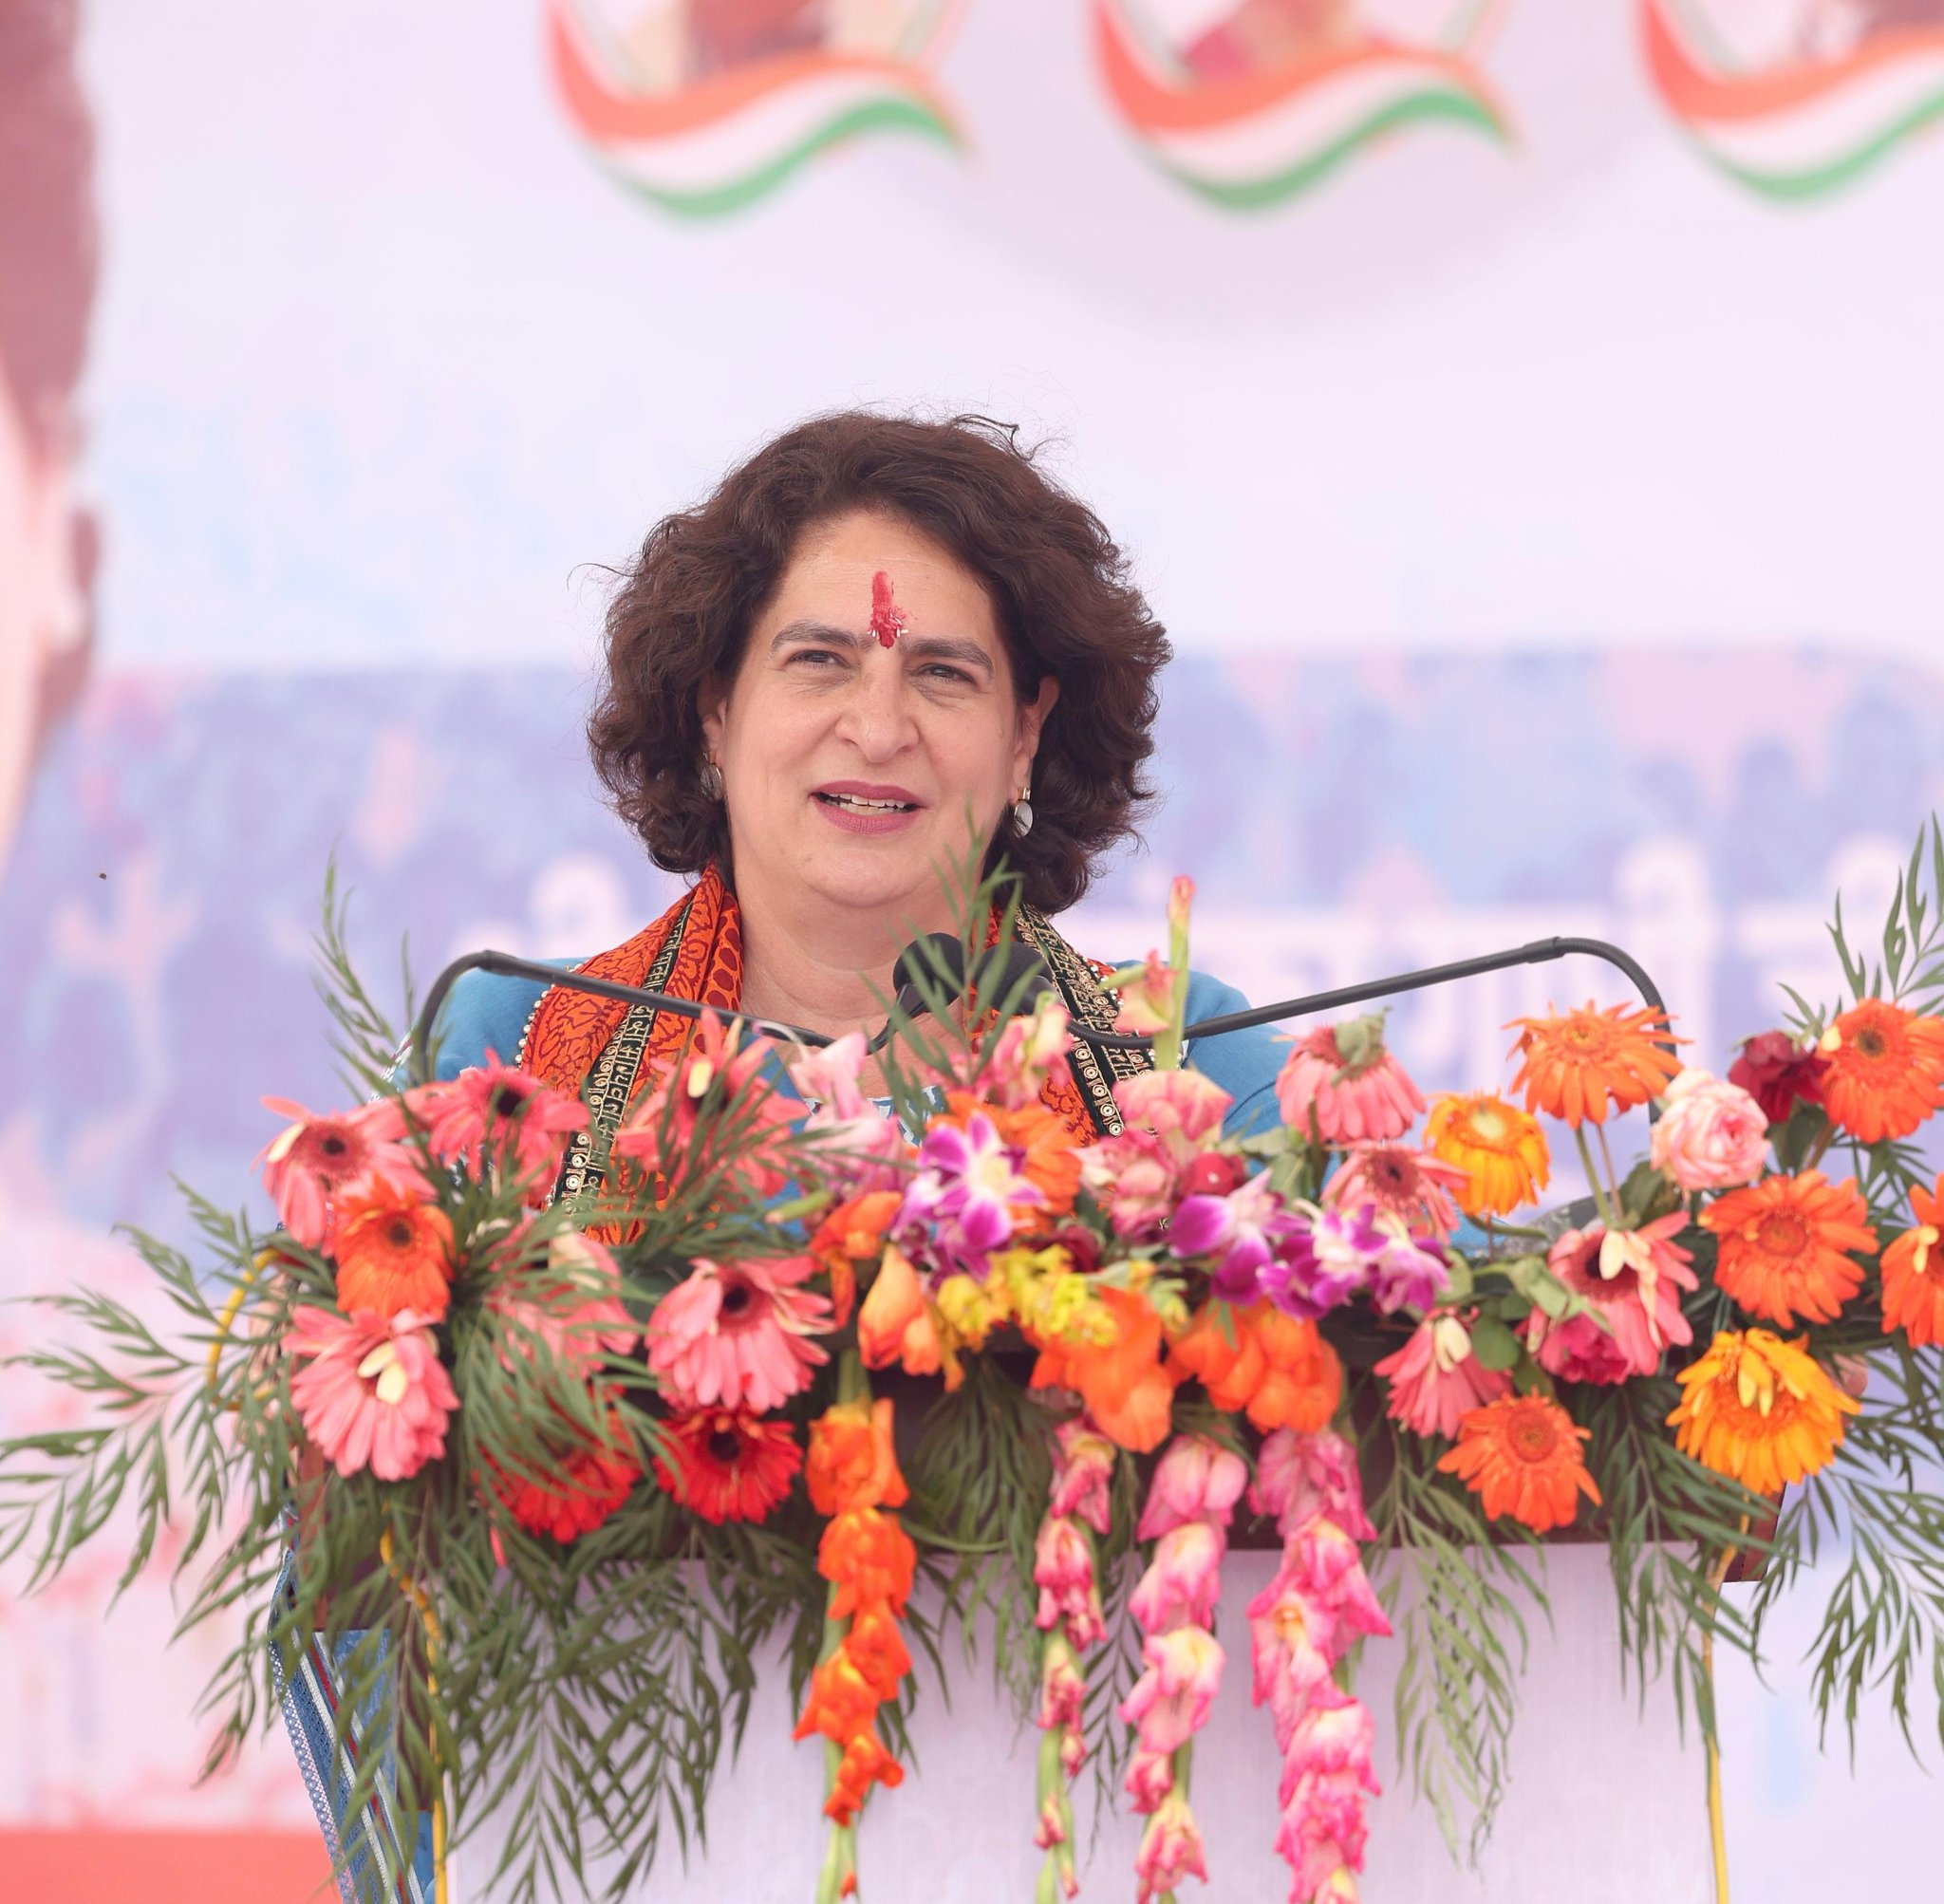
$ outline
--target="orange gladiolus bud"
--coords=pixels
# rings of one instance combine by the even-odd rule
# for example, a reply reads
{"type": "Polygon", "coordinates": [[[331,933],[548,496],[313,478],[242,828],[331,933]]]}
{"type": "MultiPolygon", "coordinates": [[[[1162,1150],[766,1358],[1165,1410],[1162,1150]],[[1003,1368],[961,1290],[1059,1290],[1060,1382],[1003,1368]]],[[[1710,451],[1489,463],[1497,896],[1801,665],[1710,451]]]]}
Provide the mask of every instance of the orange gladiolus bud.
{"type": "Polygon", "coordinates": [[[843,1759],[832,1781],[832,1788],[825,1806],[826,1815],[841,1826],[851,1823],[868,1797],[873,1783],[894,1787],[903,1782],[904,1770],[871,1731],[863,1731],[846,1743],[843,1759]]]}
{"type": "Polygon", "coordinates": [[[937,1326],[915,1268],[899,1249],[893,1246],[887,1248],[877,1275],[858,1313],[858,1340],[865,1366],[877,1370],[898,1360],[908,1374],[937,1373],[943,1361],[937,1326]]]}
{"type": "Polygon", "coordinates": [[[897,1506],[908,1499],[906,1484],[897,1465],[892,1442],[892,1405],[888,1397],[873,1402],[860,1400],[833,1405],[812,1428],[804,1478],[813,1505],[820,1514],[832,1517],[859,1507],[897,1506]]]}
{"type": "Polygon", "coordinates": [[[902,1614],[908,1598],[916,1564],[916,1547],[895,1519],[870,1506],[844,1512],[829,1522],[818,1545],[818,1573],[834,1586],[828,1612],[830,1619],[842,1619],[864,1608],[878,1606],[902,1614]]]}

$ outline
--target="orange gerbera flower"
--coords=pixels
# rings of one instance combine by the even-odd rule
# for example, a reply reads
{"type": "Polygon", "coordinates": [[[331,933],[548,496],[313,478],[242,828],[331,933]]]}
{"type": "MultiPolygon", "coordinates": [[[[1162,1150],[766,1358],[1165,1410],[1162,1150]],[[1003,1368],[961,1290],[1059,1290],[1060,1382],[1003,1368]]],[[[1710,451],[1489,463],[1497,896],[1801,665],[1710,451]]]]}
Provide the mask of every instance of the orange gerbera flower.
{"type": "Polygon", "coordinates": [[[1882,1324],[1886,1334],[1902,1328],[1913,1346],[1930,1346],[1944,1340],[1944,1252],[1939,1249],[1944,1237],[1944,1174],[1940,1174],[1932,1191],[1914,1185],[1909,1197],[1915,1224],[1895,1238],[1882,1253],[1882,1324]]]}
{"type": "Polygon", "coordinates": [[[1833,1122],[1864,1144],[1908,1135],[1944,1104],[1944,1021],[1920,1016],[1896,1003],[1870,998],[1839,1016],[1823,1035],[1818,1049],[1829,1065],[1824,1076],[1824,1105],[1833,1122]]]}
{"type": "Polygon", "coordinates": [[[1243,1412],[1263,1433],[1281,1427],[1307,1433],[1322,1430],[1335,1416],[1342,1392],[1343,1372],[1336,1354],[1312,1323],[1291,1317],[1264,1302],[1230,1311],[1226,1332],[1215,1303],[1206,1303],[1170,1353],[1170,1365],[1179,1378],[1200,1377],[1216,1406],[1226,1413],[1243,1412]]]}
{"type": "Polygon", "coordinates": [[[832,1327],[840,1329],[848,1321],[854,1302],[856,1266],[876,1257],[883,1246],[883,1238],[904,1199],[897,1189],[864,1192],[838,1204],[827,1212],[810,1241],[809,1251],[830,1277],[833,1315],[832,1327]]]}
{"type": "Polygon", "coordinates": [[[915,1546],[895,1517],[873,1507],[863,1507],[841,1513],[828,1523],[818,1545],[818,1573],[835,1588],[828,1609],[828,1618],[838,1621],[869,1605],[886,1607],[895,1614],[905,1611],[917,1563],[915,1546]]]}
{"type": "Polygon", "coordinates": [[[334,1252],[338,1262],[337,1294],[340,1307],[347,1313],[368,1309],[388,1319],[408,1309],[428,1319],[442,1319],[449,1310],[454,1236],[448,1216],[435,1204],[379,1177],[364,1193],[342,1205],[334,1252]]]}
{"type": "Polygon", "coordinates": [[[975,1111],[990,1120],[1002,1142],[1024,1151],[1021,1172],[1047,1200],[1038,1214],[1051,1219],[1072,1212],[1082,1170],[1072,1132],[1057,1114],[1037,1101],[1013,1110],[981,1100],[970,1092],[955,1091],[946,1095],[950,1121],[963,1128],[975,1111]]]}
{"type": "Polygon", "coordinates": [[[1832,1185],[1818,1170],[1793,1175],[1778,1174],[1721,1196],[1701,1214],[1701,1224],[1720,1239],[1715,1280],[1744,1310],[1785,1326],[1803,1320],[1830,1322],[1860,1287],[1864,1271],[1850,1253],[1875,1254],[1878,1240],[1853,1178],[1832,1185]]]}
{"type": "Polygon", "coordinates": [[[1033,1388],[1057,1387],[1071,1390],[1082,1396],[1097,1427],[1119,1446],[1134,1452],[1150,1452],[1166,1437],[1170,1424],[1174,1382],[1160,1362],[1164,1335],[1160,1318],[1147,1299],[1132,1291],[1102,1286],[1094,1297],[1110,1314],[1114,1323],[1113,1339],[1103,1345],[1054,1341],[1043,1344],[1030,1382],[1033,1388]]]}
{"type": "Polygon", "coordinates": [[[1489,1092],[1466,1095],[1447,1094],[1433,1100],[1426,1127],[1426,1144],[1436,1157],[1466,1171],[1467,1184],[1454,1192],[1460,1206],[1472,1216],[1507,1214],[1532,1202],[1549,1181],[1549,1155],[1544,1136],[1533,1116],[1489,1092]]]}
{"type": "Polygon", "coordinates": [[[833,1516],[858,1508],[903,1504],[908,1491],[896,1461],[892,1436],[893,1413],[889,1397],[871,1400],[865,1398],[834,1404],[812,1426],[805,1479],[813,1504],[821,1515],[833,1516]]]}
{"type": "Polygon", "coordinates": [[[1583,1464],[1581,1447],[1591,1431],[1576,1426],[1559,1403],[1538,1394],[1508,1394],[1461,1416],[1456,1444],[1438,1461],[1439,1469],[1458,1475],[1480,1499],[1488,1520],[1507,1515],[1539,1534],[1573,1522],[1581,1493],[1598,1505],[1602,1497],[1583,1464]]]}
{"type": "Polygon", "coordinates": [[[1678,1373],[1683,1397],[1668,1418],[1681,1451],[1708,1467],[1764,1494],[1774,1494],[1825,1466],[1844,1436],[1843,1415],[1860,1412],[1860,1403],[1841,1390],[1806,1351],[1806,1336],[1789,1343],[1765,1329],[1752,1328],[1745,1332],[1718,1332],[1708,1353],[1678,1373]]]}
{"type": "Polygon", "coordinates": [[[1670,1047],[1673,1040],[1664,1013],[1649,1008],[1597,1008],[1590,1000],[1585,1007],[1544,1018],[1516,1017],[1505,1028],[1524,1027],[1512,1048],[1523,1059],[1511,1089],[1525,1091],[1527,1111],[1542,1111],[1578,1129],[1583,1121],[1603,1122],[1610,1104],[1623,1111],[1658,1096],[1682,1065],[1670,1047]]]}

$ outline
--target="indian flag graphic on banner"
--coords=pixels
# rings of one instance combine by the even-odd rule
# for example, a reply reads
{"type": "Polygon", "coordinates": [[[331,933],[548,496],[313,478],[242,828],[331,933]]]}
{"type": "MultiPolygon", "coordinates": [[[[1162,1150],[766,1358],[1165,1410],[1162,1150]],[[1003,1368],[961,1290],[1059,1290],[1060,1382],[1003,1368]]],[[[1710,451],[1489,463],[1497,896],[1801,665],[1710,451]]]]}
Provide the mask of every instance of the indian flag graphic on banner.
{"type": "Polygon", "coordinates": [[[906,132],[956,146],[960,135],[930,74],[964,0],[547,0],[548,50],[555,87],[569,116],[618,181],[669,211],[696,216],[731,215],[765,196],[818,153],[846,140],[875,131],[906,132]]]}
{"type": "Polygon", "coordinates": [[[1323,180],[1369,145],[1413,127],[1439,124],[1506,140],[1510,122],[1477,62],[1502,0],[1092,0],[1097,60],[1107,92],[1124,121],[1164,170],[1214,201],[1238,209],[1273,205],[1323,180]]]}
{"type": "Polygon", "coordinates": [[[1806,198],[1840,188],[1857,178],[1929,123],[1944,117],[1944,0],[1640,0],[1645,55],[1654,84],[1685,129],[1714,162],[1746,184],[1775,197],[1806,198]]]}

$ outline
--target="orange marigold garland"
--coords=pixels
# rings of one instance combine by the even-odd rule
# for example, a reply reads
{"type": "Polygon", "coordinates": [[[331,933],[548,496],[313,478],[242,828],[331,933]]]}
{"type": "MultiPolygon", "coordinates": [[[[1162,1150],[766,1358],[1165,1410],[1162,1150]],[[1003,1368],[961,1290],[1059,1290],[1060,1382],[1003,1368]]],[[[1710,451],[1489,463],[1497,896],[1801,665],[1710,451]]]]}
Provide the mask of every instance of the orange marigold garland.
{"type": "Polygon", "coordinates": [[[1833,1123],[1865,1145],[1909,1135],[1944,1104],[1944,1022],[1890,1001],[1868,998],[1836,1017],[1817,1047],[1828,1065],[1823,1076],[1823,1103],[1833,1123]]]}
{"type": "Polygon", "coordinates": [[[1944,1341],[1944,1174],[1940,1174],[1931,1191],[1913,1185],[1909,1201],[1915,1223],[1886,1245],[1880,1260],[1882,1282],[1882,1328],[1887,1335],[1902,1328],[1914,1347],[1927,1347],[1944,1341]]]}
{"type": "Polygon", "coordinates": [[[1459,1475],[1468,1489],[1478,1494],[1488,1520],[1507,1516],[1541,1534],[1574,1521],[1580,1494],[1598,1505],[1602,1497],[1583,1464],[1582,1446],[1591,1431],[1576,1425],[1557,1402],[1538,1394],[1508,1394],[1461,1416],[1456,1445],[1440,1457],[1438,1469],[1459,1475]]]}
{"type": "Polygon", "coordinates": [[[1844,1416],[1859,1413],[1861,1404],[1841,1391],[1808,1353],[1804,1337],[1789,1342],[1766,1330],[1754,1327],[1746,1332],[1718,1332],[1708,1353],[1678,1373],[1683,1398],[1668,1418],[1680,1450],[1708,1467],[1756,1491],[1772,1495],[1825,1466],[1844,1439],[1844,1416]]]}
{"type": "Polygon", "coordinates": [[[1833,1185],[1813,1168],[1794,1176],[1779,1174],[1721,1196],[1701,1214],[1700,1224],[1720,1239],[1715,1280],[1745,1311],[1785,1327],[1801,1321],[1831,1322],[1862,1284],[1864,1271],[1855,1254],[1875,1255],[1878,1239],[1853,1178],[1833,1185]]]}
{"type": "Polygon", "coordinates": [[[916,1548],[889,1509],[905,1503],[908,1494],[891,1445],[891,1404],[869,1397],[862,1366],[853,1353],[840,1372],[840,1399],[812,1427],[804,1477],[814,1507],[830,1518],[818,1546],[818,1572],[830,1584],[823,1650],[794,1737],[824,1736],[830,1784],[825,1810],[832,1824],[831,1845],[819,1885],[819,1904],[856,1894],[855,1820],[874,1784],[897,1785],[905,1774],[876,1732],[876,1715],[911,1667],[897,1621],[908,1599],[916,1563],[916,1548]]]}
{"type": "Polygon", "coordinates": [[[1524,1028],[1511,1049],[1523,1059],[1511,1090],[1526,1092],[1526,1110],[1547,1113],[1577,1129],[1584,1122],[1603,1123],[1610,1107],[1623,1111],[1659,1096],[1681,1064],[1664,1013],[1652,1008],[1597,1007],[1590,1001],[1585,1007],[1543,1018],[1519,1017],[1507,1025],[1524,1028]]]}

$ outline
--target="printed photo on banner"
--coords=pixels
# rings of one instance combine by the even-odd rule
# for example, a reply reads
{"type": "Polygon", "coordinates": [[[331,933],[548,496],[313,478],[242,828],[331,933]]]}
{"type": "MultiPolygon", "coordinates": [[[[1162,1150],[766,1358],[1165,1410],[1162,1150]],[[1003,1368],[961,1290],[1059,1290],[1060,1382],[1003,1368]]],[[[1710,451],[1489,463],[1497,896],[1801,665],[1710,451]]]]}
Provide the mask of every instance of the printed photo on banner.
{"type": "Polygon", "coordinates": [[[817,155],[850,139],[902,132],[956,147],[961,135],[932,74],[964,0],[548,0],[548,46],[554,85],[569,119],[616,181],[666,211],[705,218],[736,213],[765,196],[817,155]]]}
{"type": "Polygon", "coordinates": [[[1220,205],[1242,210],[1272,205],[1320,183],[1384,136],[1414,128],[1461,129],[1506,141],[1512,124],[1481,63],[1507,0],[1094,0],[1094,40],[1101,80],[1114,110],[1164,172],[1220,205]]]}
{"type": "Polygon", "coordinates": [[[1782,199],[1808,198],[1841,190],[1944,117],[1944,0],[1641,0],[1643,48],[1653,84],[1671,113],[1708,158],[1731,177],[1759,193],[1782,199]]]}

